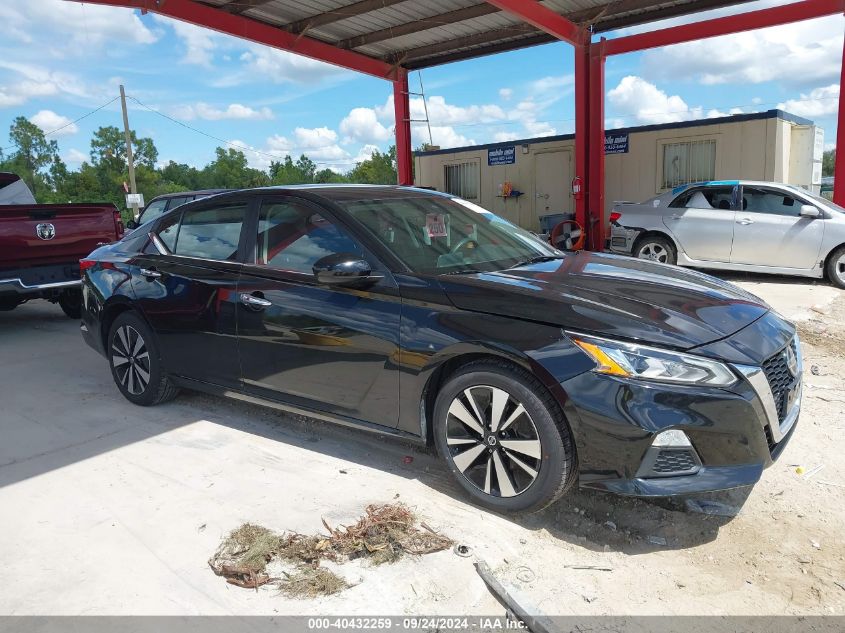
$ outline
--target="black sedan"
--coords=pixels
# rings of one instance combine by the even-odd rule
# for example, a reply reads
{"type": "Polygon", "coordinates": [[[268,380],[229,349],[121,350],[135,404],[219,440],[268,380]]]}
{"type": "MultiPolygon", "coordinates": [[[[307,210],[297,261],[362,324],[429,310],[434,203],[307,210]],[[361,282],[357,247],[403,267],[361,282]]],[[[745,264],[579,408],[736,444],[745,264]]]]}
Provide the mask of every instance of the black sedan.
{"type": "Polygon", "coordinates": [[[118,390],[133,404],[154,405],[174,397],[180,387],[232,396],[367,430],[433,443],[462,487],[481,505],[500,511],[533,511],[548,505],[574,485],[634,495],[661,496],[725,489],[755,483],[793,434],[800,407],[802,368],[796,330],[756,297],[714,277],[642,260],[586,252],[565,254],[473,203],[444,194],[411,188],[346,185],[257,189],[227,193],[183,206],[82,261],[84,305],[82,331],[87,342],[107,358],[118,390]]]}

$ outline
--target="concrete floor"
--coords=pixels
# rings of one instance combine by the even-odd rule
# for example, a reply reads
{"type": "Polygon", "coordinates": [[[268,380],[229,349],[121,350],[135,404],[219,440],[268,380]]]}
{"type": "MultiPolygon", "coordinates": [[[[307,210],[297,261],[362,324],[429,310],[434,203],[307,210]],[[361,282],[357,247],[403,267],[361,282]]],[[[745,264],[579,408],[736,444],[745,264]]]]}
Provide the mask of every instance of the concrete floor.
{"type": "MultiPolygon", "coordinates": [[[[592,562],[603,550],[580,535],[560,534],[544,519],[516,522],[469,506],[434,456],[405,443],[314,422],[298,420],[258,407],[187,392],[170,404],[151,408],[133,407],[118,394],[105,361],[83,343],[76,323],[64,317],[59,308],[39,300],[0,315],[0,582],[0,614],[128,614],[385,613],[503,613],[467,560],[448,552],[377,568],[350,567],[351,578],[367,576],[364,582],[334,597],[310,601],[288,601],[269,591],[253,592],[231,587],[210,572],[206,562],[226,532],[248,520],[277,530],[320,531],[322,517],[332,524],[352,521],[366,504],[402,500],[411,505],[436,528],[473,543],[476,555],[496,562],[540,552],[553,540],[556,562],[592,562]]],[[[810,305],[828,305],[840,292],[823,284],[744,277],[731,278],[766,298],[785,316],[801,317],[810,305]]],[[[561,587],[546,595],[556,604],[572,590],[561,587]]],[[[628,502],[614,501],[624,511],[628,502]]]]}

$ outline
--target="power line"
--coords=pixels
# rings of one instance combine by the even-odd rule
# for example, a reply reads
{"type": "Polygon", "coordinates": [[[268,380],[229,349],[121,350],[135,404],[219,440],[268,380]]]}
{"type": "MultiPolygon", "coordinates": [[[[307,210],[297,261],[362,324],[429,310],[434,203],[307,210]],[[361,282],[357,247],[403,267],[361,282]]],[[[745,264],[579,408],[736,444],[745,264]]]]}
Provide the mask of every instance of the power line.
{"type": "MultiPolygon", "coordinates": [[[[76,119],[65,124],[53,130],[44,133],[45,137],[56,133],[79,122],[101,110],[118,100],[120,96],[118,96],[98,107],[90,111],[76,119]]],[[[14,143],[4,148],[0,148],[0,152],[14,147],[18,147],[18,144],[14,143]]]]}
{"type": "MultiPolygon", "coordinates": [[[[280,155],[268,153],[246,146],[231,142],[189,125],[147,105],[131,95],[126,96],[145,109],[187,129],[204,136],[224,144],[243,151],[250,152],[273,159],[282,160],[291,154],[280,155]]],[[[330,165],[353,164],[357,161],[351,160],[339,161],[325,162],[311,161],[318,165],[330,165]]],[[[322,148],[304,147],[291,147],[290,150],[309,150],[320,149],[322,148]]]]}

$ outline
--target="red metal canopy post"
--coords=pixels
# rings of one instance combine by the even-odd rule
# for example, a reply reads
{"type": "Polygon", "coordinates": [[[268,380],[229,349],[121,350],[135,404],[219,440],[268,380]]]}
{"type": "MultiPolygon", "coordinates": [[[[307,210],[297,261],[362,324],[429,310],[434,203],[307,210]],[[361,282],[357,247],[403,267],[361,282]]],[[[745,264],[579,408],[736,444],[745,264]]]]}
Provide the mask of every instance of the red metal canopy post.
{"type": "Polygon", "coordinates": [[[398,78],[393,81],[394,96],[395,130],[397,175],[399,185],[413,185],[413,160],[411,142],[411,133],[410,110],[408,80],[407,71],[402,68],[398,68],[398,78]]]}
{"type": "Polygon", "coordinates": [[[589,68],[590,72],[589,83],[589,147],[589,203],[588,210],[589,214],[587,234],[590,250],[602,251],[605,247],[606,222],[604,218],[605,182],[605,158],[604,154],[605,140],[604,103],[605,75],[605,49],[606,41],[603,37],[599,43],[595,43],[590,47],[589,68]]]}
{"type": "Polygon", "coordinates": [[[589,225],[588,220],[588,212],[589,192],[588,187],[589,151],[590,145],[588,141],[589,133],[590,97],[590,43],[586,43],[575,47],[574,81],[575,95],[575,183],[581,190],[575,194],[575,218],[577,223],[586,230],[589,225]]]}
{"type": "Polygon", "coordinates": [[[840,206],[845,206],[845,87],[845,53],[845,44],[843,44],[843,52],[840,85],[839,101],[838,106],[838,117],[836,151],[834,170],[834,184],[833,201],[840,206]]]}

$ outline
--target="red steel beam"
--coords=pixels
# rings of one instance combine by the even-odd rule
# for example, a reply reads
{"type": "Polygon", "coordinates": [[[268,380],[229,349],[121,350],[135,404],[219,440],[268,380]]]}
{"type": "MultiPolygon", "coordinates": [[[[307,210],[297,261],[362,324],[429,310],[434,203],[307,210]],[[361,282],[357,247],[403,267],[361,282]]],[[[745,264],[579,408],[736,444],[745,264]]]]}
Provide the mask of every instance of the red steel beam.
{"type": "Polygon", "coordinates": [[[289,33],[277,27],[190,0],[69,0],[76,2],[131,8],[166,16],[279,49],[380,78],[392,80],[396,75],[396,67],[385,62],[353,51],[343,50],[334,46],[306,36],[289,33]]]}
{"type": "Polygon", "coordinates": [[[843,50],[839,100],[836,151],[834,167],[834,184],[833,201],[840,206],[845,206],[845,45],[843,50]]]}
{"type": "Polygon", "coordinates": [[[607,42],[603,37],[600,42],[592,44],[590,48],[589,112],[589,200],[589,215],[587,233],[589,249],[601,252],[605,247],[605,236],[607,223],[605,219],[605,157],[604,153],[605,139],[604,106],[605,80],[605,47],[607,42]]]}
{"type": "Polygon", "coordinates": [[[589,125],[590,97],[589,93],[590,81],[590,43],[575,47],[575,70],[574,74],[575,92],[575,180],[580,186],[580,194],[575,194],[575,219],[581,227],[588,227],[588,214],[589,146],[589,125]]]}
{"type": "Polygon", "coordinates": [[[756,29],[788,24],[810,19],[843,13],[845,9],[845,0],[802,0],[790,4],[681,25],[614,39],[607,41],[604,53],[609,56],[622,54],[713,37],[734,34],[756,29]]]}
{"type": "Polygon", "coordinates": [[[555,37],[560,40],[576,45],[581,44],[589,38],[586,31],[571,21],[534,0],[485,0],[490,4],[555,37]]]}
{"type": "Polygon", "coordinates": [[[398,185],[413,185],[413,177],[410,111],[408,79],[406,69],[399,69],[398,78],[393,81],[394,95],[395,130],[397,174],[398,185]]]}

